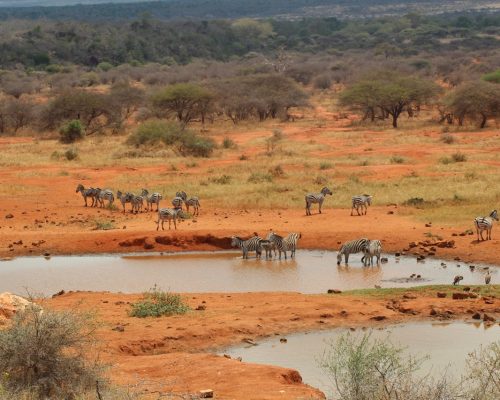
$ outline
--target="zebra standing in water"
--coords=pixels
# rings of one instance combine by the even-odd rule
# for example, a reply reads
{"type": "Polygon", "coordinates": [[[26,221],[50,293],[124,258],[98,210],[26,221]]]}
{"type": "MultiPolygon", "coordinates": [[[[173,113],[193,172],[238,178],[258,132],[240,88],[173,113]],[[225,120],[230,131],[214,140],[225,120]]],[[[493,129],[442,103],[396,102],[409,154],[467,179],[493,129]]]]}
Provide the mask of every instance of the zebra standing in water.
{"type": "Polygon", "coordinates": [[[248,259],[248,251],[256,251],[256,258],[260,258],[262,250],[261,243],[262,239],[258,236],[255,236],[247,240],[245,240],[237,236],[231,236],[231,247],[238,247],[242,250],[243,254],[243,259],[248,259]]]}
{"type": "Polygon", "coordinates": [[[104,208],[104,201],[107,200],[108,202],[108,209],[112,205],[114,201],[114,197],[113,192],[109,189],[103,189],[105,190],[100,190],[98,195],[97,198],[100,204],[101,208],[104,208]]]}
{"type": "Polygon", "coordinates": [[[361,238],[361,239],[350,241],[343,244],[340,249],[337,255],[337,265],[340,265],[342,258],[343,254],[345,258],[345,264],[348,264],[349,255],[361,252],[363,252],[368,245],[370,241],[366,238],[361,238]]]}
{"type": "Polygon", "coordinates": [[[321,210],[323,202],[327,194],[332,195],[332,191],[329,188],[325,187],[321,190],[321,192],[316,194],[310,193],[305,196],[306,208],[306,215],[311,215],[311,209],[310,211],[311,204],[319,204],[319,211],[320,215],[322,212],[321,210]]]}
{"type": "Polygon", "coordinates": [[[163,231],[164,229],[164,221],[168,219],[169,225],[169,231],[171,228],[171,223],[173,220],[175,230],[177,229],[176,224],[177,219],[182,217],[182,210],[180,209],[162,208],[158,211],[157,231],[159,230],[160,222],[161,220],[161,226],[163,231]]]}
{"type": "Polygon", "coordinates": [[[192,197],[186,200],[184,200],[184,202],[186,206],[187,212],[189,212],[189,207],[192,206],[194,210],[193,216],[194,215],[199,215],[199,209],[201,205],[200,206],[199,198],[195,196],[192,197]]]}
{"type": "Polygon", "coordinates": [[[287,259],[287,255],[286,252],[288,249],[288,244],[284,239],[283,237],[273,232],[271,232],[269,236],[269,241],[273,243],[274,247],[278,250],[279,255],[279,259],[281,259],[281,253],[283,252],[285,257],[285,261],[287,259]]]}
{"type": "Polygon", "coordinates": [[[381,242],[378,240],[370,240],[368,244],[364,250],[363,249],[364,255],[362,261],[364,264],[364,266],[372,265],[373,267],[373,257],[376,256],[377,260],[377,266],[380,262],[380,259],[382,248],[381,242]]]}
{"type": "Polygon", "coordinates": [[[368,214],[367,213],[367,209],[371,204],[372,196],[367,194],[362,194],[364,195],[353,196],[352,199],[351,217],[353,213],[354,208],[357,212],[358,216],[363,214],[363,209],[364,211],[364,215],[368,214]],[[360,211],[361,209],[361,213],[360,215],[360,211]]]}
{"type": "Polygon", "coordinates": [[[143,196],[146,200],[147,210],[149,211],[153,211],[153,204],[157,204],[157,213],[159,210],[159,204],[162,199],[162,195],[161,194],[156,192],[149,195],[149,191],[145,189],[142,189],[141,196],[143,196]]]}
{"type": "Polygon", "coordinates": [[[117,197],[120,201],[122,205],[123,209],[123,213],[125,213],[125,204],[127,203],[131,203],[134,195],[128,192],[126,193],[122,193],[121,191],[117,191],[117,197]]]}
{"type": "Polygon", "coordinates": [[[77,188],[76,189],[76,193],[81,192],[83,198],[85,202],[85,207],[89,206],[88,205],[87,202],[87,198],[91,198],[92,202],[91,207],[93,207],[95,202],[96,202],[96,197],[98,193],[96,189],[90,187],[90,188],[85,189],[85,188],[82,184],[78,184],[77,188]]]}
{"type": "Polygon", "coordinates": [[[493,210],[488,217],[477,217],[474,221],[476,229],[477,235],[477,239],[481,238],[481,240],[484,240],[482,232],[485,231],[487,232],[487,236],[486,240],[491,240],[491,233],[493,225],[493,220],[499,221],[497,210],[493,210]]]}
{"type": "Polygon", "coordinates": [[[290,233],[284,238],[284,242],[285,242],[287,247],[291,252],[291,258],[294,258],[297,246],[298,241],[301,237],[301,233],[290,233]]]}

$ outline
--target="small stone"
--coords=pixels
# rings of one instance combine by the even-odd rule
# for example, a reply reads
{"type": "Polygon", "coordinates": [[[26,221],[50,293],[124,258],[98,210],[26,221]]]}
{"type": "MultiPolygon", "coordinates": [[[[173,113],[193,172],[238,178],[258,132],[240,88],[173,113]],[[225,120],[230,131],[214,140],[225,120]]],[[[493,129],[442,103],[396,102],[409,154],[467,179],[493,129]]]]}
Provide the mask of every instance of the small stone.
{"type": "Polygon", "coordinates": [[[488,322],[495,322],[496,320],[495,318],[485,313],[483,315],[483,321],[488,322]]]}
{"type": "Polygon", "coordinates": [[[433,316],[437,315],[437,312],[433,307],[430,312],[430,315],[433,316]]]}
{"type": "Polygon", "coordinates": [[[447,296],[447,294],[442,292],[437,292],[437,297],[440,298],[446,298],[447,296]]]}
{"type": "Polygon", "coordinates": [[[452,298],[455,300],[460,300],[467,299],[469,297],[468,293],[455,292],[452,294],[452,298]]]}
{"type": "Polygon", "coordinates": [[[125,330],[126,329],[122,326],[117,326],[111,330],[119,332],[124,332],[125,330]]]}
{"type": "Polygon", "coordinates": [[[382,315],[377,316],[371,317],[371,319],[377,321],[381,321],[387,319],[387,317],[382,315]]]}
{"type": "Polygon", "coordinates": [[[201,311],[202,311],[206,310],[206,306],[204,305],[198,305],[198,308],[197,306],[196,310],[201,311]]]}
{"type": "Polygon", "coordinates": [[[13,214],[10,214],[10,213],[5,216],[6,219],[10,219],[14,218],[13,214]]]}
{"type": "Polygon", "coordinates": [[[287,343],[287,339],[285,338],[280,338],[280,343],[287,343]]]}

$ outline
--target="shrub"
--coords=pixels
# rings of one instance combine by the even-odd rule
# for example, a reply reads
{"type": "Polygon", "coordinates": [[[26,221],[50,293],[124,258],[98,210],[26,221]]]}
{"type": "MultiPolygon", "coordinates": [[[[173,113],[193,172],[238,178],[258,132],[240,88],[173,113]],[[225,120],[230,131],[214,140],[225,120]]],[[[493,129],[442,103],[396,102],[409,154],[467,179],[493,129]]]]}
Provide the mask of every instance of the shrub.
{"type": "Polygon", "coordinates": [[[65,158],[69,161],[75,160],[79,158],[77,148],[72,147],[68,149],[67,149],[64,154],[65,158]]]}
{"type": "Polygon", "coordinates": [[[415,197],[413,198],[411,198],[403,202],[403,205],[412,206],[419,206],[424,204],[425,202],[423,198],[415,197]]]}
{"type": "Polygon", "coordinates": [[[208,180],[213,183],[222,185],[229,184],[231,183],[232,177],[224,174],[218,177],[213,177],[208,180]]]}
{"type": "Polygon", "coordinates": [[[403,164],[405,161],[406,160],[402,157],[396,155],[391,157],[390,162],[392,164],[403,164]]]}
{"type": "Polygon", "coordinates": [[[488,73],[482,76],[482,79],[488,82],[499,84],[500,84],[500,69],[497,69],[497,70],[490,73],[488,73]]]}
{"type": "Polygon", "coordinates": [[[227,137],[226,136],[223,140],[222,145],[223,148],[228,149],[236,148],[237,147],[235,142],[231,139],[227,137]]]}
{"type": "Polygon", "coordinates": [[[453,161],[454,162],[465,162],[467,159],[466,155],[462,153],[457,152],[457,153],[452,154],[451,158],[453,161]]]}
{"type": "Polygon", "coordinates": [[[455,141],[455,137],[453,135],[446,133],[442,135],[441,138],[442,141],[447,144],[453,144],[455,141]]]}
{"type": "Polygon", "coordinates": [[[245,161],[249,159],[249,157],[247,155],[243,154],[239,156],[239,160],[241,161],[245,161]]]}
{"type": "Polygon", "coordinates": [[[95,220],[95,230],[110,230],[115,229],[113,222],[106,220],[95,220]]]}
{"type": "Polygon", "coordinates": [[[73,120],[68,122],[61,127],[59,132],[60,134],[60,141],[63,143],[73,143],[76,141],[82,140],[84,137],[84,128],[79,120],[73,120]]]}
{"type": "Polygon", "coordinates": [[[143,299],[140,301],[132,304],[132,309],[130,313],[131,316],[140,318],[149,317],[157,317],[184,314],[189,311],[189,307],[183,302],[180,295],[162,291],[156,286],[149,291],[143,294],[143,299]]]}
{"type": "Polygon", "coordinates": [[[254,172],[256,173],[253,173],[249,176],[248,181],[250,183],[273,182],[273,177],[269,174],[259,173],[261,172],[254,172]]]}
{"type": "Polygon", "coordinates": [[[284,177],[285,173],[281,165],[277,165],[269,169],[269,173],[273,176],[271,177],[279,178],[284,177]]]}
{"type": "Polygon", "coordinates": [[[326,185],[328,181],[329,180],[325,177],[321,176],[317,176],[313,181],[314,184],[321,185],[326,185]]]}
{"type": "Polygon", "coordinates": [[[332,168],[332,164],[328,162],[321,162],[319,168],[321,170],[325,170],[330,169],[332,168]]]}
{"type": "Polygon", "coordinates": [[[111,63],[107,62],[102,62],[98,64],[97,68],[105,72],[106,72],[112,69],[113,67],[113,65],[111,63]]]}
{"type": "Polygon", "coordinates": [[[332,83],[330,76],[326,75],[320,75],[314,79],[313,84],[314,88],[319,89],[328,89],[331,87],[332,83]]]}
{"type": "Polygon", "coordinates": [[[30,394],[29,399],[66,399],[75,398],[81,393],[95,388],[96,382],[100,380],[101,368],[88,357],[95,343],[94,336],[95,324],[92,318],[87,314],[46,310],[40,311],[39,307],[32,305],[17,313],[9,327],[0,331],[0,366],[1,386],[6,393],[16,395],[20,392],[26,392],[30,394]]]}
{"type": "Polygon", "coordinates": [[[216,146],[215,142],[210,138],[204,137],[197,135],[192,132],[186,132],[180,139],[177,147],[179,152],[184,156],[205,157],[210,157],[214,150],[216,146]]]}

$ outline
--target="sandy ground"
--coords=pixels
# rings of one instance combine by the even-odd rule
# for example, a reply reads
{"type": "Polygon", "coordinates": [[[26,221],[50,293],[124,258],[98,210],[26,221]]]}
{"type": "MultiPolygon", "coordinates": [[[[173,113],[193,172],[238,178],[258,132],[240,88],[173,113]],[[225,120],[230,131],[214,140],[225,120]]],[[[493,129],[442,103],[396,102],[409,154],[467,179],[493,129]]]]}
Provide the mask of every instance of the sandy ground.
{"type": "MultiPolygon", "coordinates": [[[[182,393],[196,393],[204,389],[213,389],[218,399],[324,399],[321,392],[302,383],[300,375],[295,371],[284,368],[251,364],[211,353],[226,346],[242,344],[247,340],[255,341],[261,338],[275,336],[281,338],[292,332],[347,327],[356,329],[368,326],[377,326],[431,318],[441,320],[470,319],[473,313],[487,314],[494,318],[500,317],[500,299],[489,296],[480,296],[474,299],[452,300],[450,290],[446,298],[436,298],[436,290],[414,291],[410,289],[382,296],[326,295],[304,295],[295,293],[193,294],[185,295],[185,300],[193,310],[184,316],[139,319],[128,316],[131,303],[140,299],[138,295],[78,292],[65,294],[46,301],[44,308],[94,310],[102,324],[97,335],[103,340],[102,360],[112,364],[112,379],[118,384],[139,384],[136,389],[154,391],[182,393]]],[[[454,291],[464,293],[460,287],[454,291]]]]}

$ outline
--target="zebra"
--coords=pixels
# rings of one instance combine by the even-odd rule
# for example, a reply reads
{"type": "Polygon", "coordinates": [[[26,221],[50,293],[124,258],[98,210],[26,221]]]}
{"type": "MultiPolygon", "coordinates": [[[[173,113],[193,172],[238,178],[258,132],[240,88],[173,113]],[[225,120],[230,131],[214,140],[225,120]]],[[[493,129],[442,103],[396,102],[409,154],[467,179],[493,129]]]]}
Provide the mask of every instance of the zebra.
{"type": "Polygon", "coordinates": [[[181,197],[177,196],[172,200],[172,204],[175,210],[176,209],[182,209],[182,207],[183,199],[181,197]]]}
{"type": "Polygon", "coordinates": [[[272,254],[273,248],[275,252],[275,248],[274,243],[267,239],[262,239],[259,243],[261,248],[265,250],[266,256],[266,260],[268,259],[272,259],[272,254]]]}
{"type": "Polygon", "coordinates": [[[329,188],[325,187],[323,188],[322,188],[321,192],[316,194],[310,193],[305,195],[306,209],[306,215],[311,215],[311,209],[310,211],[311,204],[319,203],[319,211],[320,215],[322,212],[321,210],[323,202],[327,194],[332,195],[332,191],[329,188]]]}
{"type": "Polygon", "coordinates": [[[128,192],[126,193],[122,193],[121,191],[117,191],[117,199],[119,199],[122,205],[123,209],[123,213],[125,213],[125,204],[128,203],[132,203],[132,199],[134,196],[134,195],[128,192]]]}
{"type": "Polygon", "coordinates": [[[454,277],[453,285],[457,285],[461,282],[460,281],[464,279],[463,276],[460,276],[458,275],[454,277]]]}
{"type": "Polygon", "coordinates": [[[248,259],[248,251],[256,251],[256,258],[260,258],[262,249],[261,244],[262,239],[258,236],[254,236],[247,240],[245,240],[237,236],[231,236],[231,247],[238,247],[242,250],[243,254],[243,259],[248,259]]]}
{"type": "Polygon", "coordinates": [[[132,194],[130,194],[131,198],[130,203],[131,201],[132,208],[132,212],[136,211],[135,212],[136,214],[143,211],[144,201],[144,197],[139,195],[139,196],[132,194]]]}
{"type": "Polygon", "coordinates": [[[298,241],[301,237],[301,233],[290,233],[284,238],[284,242],[286,243],[288,249],[290,249],[291,253],[291,258],[294,258],[297,246],[298,241]]]}
{"type": "Polygon", "coordinates": [[[287,255],[286,252],[288,249],[288,244],[284,239],[283,237],[273,232],[272,231],[269,235],[269,241],[271,241],[274,245],[275,249],[277,249],[279,254],[279,259],[281,259],[281,253],[283,252],[285,256],[285,260],[287,259],[287,255]]]}
{"type": "Polygon", "coordinates": [[[91,207],[93,207],[95,202],[96,202],[96,196],[98,193],[95,189],[91,187],[86,189],[85,188],[82,184],[78,184],[77,188],[76,189],[76,193],[81,192],[83,198],[85,202],[85,207],[89,206],[88,205],[87,202],[87,198],[91,198],[92,202],[91,207]]]}
{"type": "Polygon", "coordinates": [[[366,238],[359,239],[347,242],[342,245],[337,255],[337,265],[340,265],[342,258],[343,254],[345,258],[345,263],[347,266],[349,255],[351,254],[363,252],[368,245],[370,241],[366,238]]]}
{"type": "Polygon", "coordinates": [[[366,248],[363,250],[364,254],[362,260],[365,266],[372,265],[373,265],[373,257],[376,256],[377,260],[377,266],[380,262],[380,256],[382,248],[381,242],[378,240],[370,240],[366,248]]]}
{"type": "Polygon", "coordinates": [[[488,271],[486,275],[485,276],[485,284],[488,285],[490,284],[491,280],[491,275],[489,271],[488,271]]]}
{"type": "Polygon", "coordinates": [[[192,197],[186,200],[184,200],[184,202],[186,206],[187,212],[189,212],[189,207],[193,205],[194,213],[193,215],[199,215],[199,209],[201,205],[200,206],[199,198],[195,196],[192,197]]]}
{"type": "Polygon", "coordinates": [[[177,191],[176,193],[176,197],[180,197],[183,201],[186,201],[187,199],[187,195],[185,191],[177,191]]]}
{"type": "Polygon", "coordinates": [[[141,196],[145,198],[146,199],[147,209],[149,211],[153,211],[153,204],[157,204],[157,213],[159,210],[159,204],[162,199],[162,195],[161,194],[156,192],[149,195],[149,191],[145,189],[142,189],[141,196]]]}
{"type": "Polygon", "coordinates": [[[367,213],[367,209],[371,204],[372,196],[367,194],[363,194],[363,195],[352,196],[352,200],[351,217],[353,214],[353,210],[356,209],[358,216],[363,214],[363,209],[364,211],[364,215],[368,214],[367,213]],[[360,215],[360,211],[361,209],[361,213],[360,215]]]}
{"type": "Polygon", "coordinates": [[[182,218],[182,210],[180,209],[162,208],[158,210],[157,232],[159,230],[160,222],[161,220],[161,226],[163,231],[164,229],[164,221],[168,219],[169,225],[169,231],[171,228],[171,223],[173,220],[175,230],[177,229],[176,222],[178,218],[182,218]]]}
{"type": "Polygon", "coordinates": [[[480,238],[484,241],[483,234],[482,232],[485,231],[487,232],[487,236],[486,240],[491,240],[491,233],[493,225],[493,220],[499,221],[497,210],[493,210],[488,217],[477,217],[474,221],[476,229],[477,235],[477,239],[479,242],[480,238]]]}
{"type": "Polygon", "coordinates": [[[104,208],[104,201],[107,200],[108,202],[108,208],[112,205],[114,201],[114,197],[113,192],[109,189],[105,189],[103,190],[99,190],[99,192],[97,198],[99,202],[101,207],[104,208]]]}

